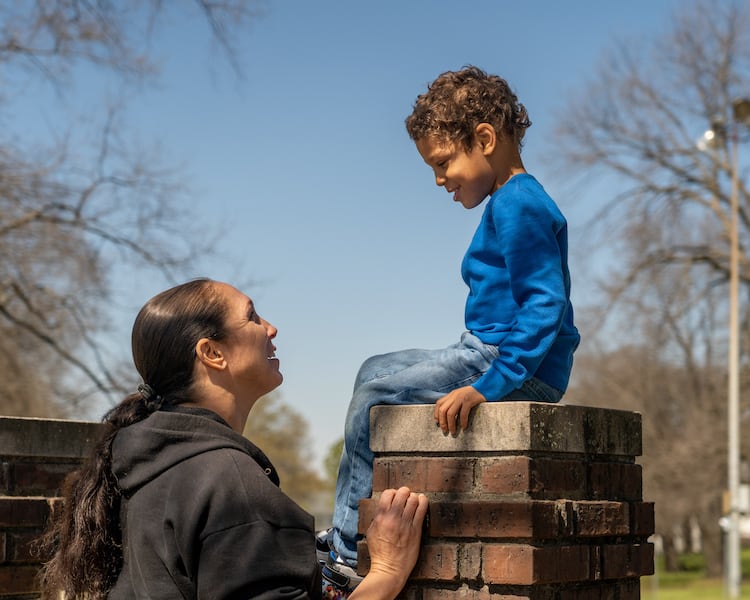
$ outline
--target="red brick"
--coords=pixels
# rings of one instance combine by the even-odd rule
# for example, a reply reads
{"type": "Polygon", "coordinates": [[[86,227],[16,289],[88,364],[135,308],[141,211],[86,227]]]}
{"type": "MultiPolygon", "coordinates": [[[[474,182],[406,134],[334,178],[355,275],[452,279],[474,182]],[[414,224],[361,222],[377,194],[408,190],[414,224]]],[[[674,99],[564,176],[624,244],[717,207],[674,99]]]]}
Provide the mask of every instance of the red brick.
{"type": "MultiPolygon", "coordinates": [[[[422,544],[416,565],[410,576],[410,580],[417,581],[434,581],[449,582],[457,580],[459,547],[458,543],[445,543],[431,544],[422,544]]],[[[371,559],[366,541],[359,541],[358,546],[358,554],[357,571],[360,575],[364,575],[369,571],[371,564],[371,559]]]]}
{"type": "Polygon", "coordinates": [[[358,522],[358,532],[364,535],[366,532],[376,512],[378,504],[378,501],[372,498],[367,498],[359,501],[358,522]]]}
{"type": "MultiPolygon", "coordinates": [[[[495,594],[491,594],[486,587],[478,590],[463,586],[457,589],[444,589],[426,588],[422,590],[422,600],[506,600],[506,598],[495,594]]],[[[512,600],[528,600],[526,598],[518,597],[512,600]]]]}
{"type": "Polygon", "coordinates": [[[639,545],[640,562],[641,570],[639,576],[647,576],[655,574],[655,564],[654,559],[655,551],[654,544],[648,542],[639,545]]]}
{"type": "Polygon", "coordinates": [[[477,581],[481,576],[482,558],[482,542],[459,544],[458,559],[458,574],[461,580],[477,581]]]}
{"type": "Polygon", "coordinates": [[[50,508],[46,498],[19,498],[7,497],[0,497],[0,526],[7,527],[42,527],[45,523],[47,518],[50,513],[50,508]]]}
{"type": "Polygon", "coordinates": [[[556,600],[640,600],[640,579],[630,579],[601,582],[592,585],[588,584],[580,584],[573,587],[560,590],[556,600]]]}
{"type": "Polygon", "coordinates": [[[496,458],[480,459],[478,463],[478,479],[482,492],[509,494],[528,493],[531,487],[530,476],[530,468],[531,458],[523,456],[510,456],[496,458]]]}
{"type": "Polygon", "coordinates": [[[590,547],[590,554],[589,563],[591,568],[589,578],[592,581],[598,581],[602,579],[602,561],[601,557],[602,553],[602,547],[600,546],[594,545],[590,547]]]}
{"type": "Polygon", "coordinates": [[[646,575],[652,575],[654,571],[654,548],[652,543],[644,544],[617,544],[603,545],[601,549],[601,571],[603,579],[618,579],[635,578],[646,575]]]}
{"type": "Polygon", "coordinates": [[[414,491],[421,492],[470,493],[474,487],[474,467],[475,459],[460,457],[422,457],[411,458],[376,458],[374,463],[373,478],[373,491],[381,491],[388,488],[395,488],[406,486],[414,491]]]}
{"type": "Polygon", "coordinates": [[[630,534],[634,536],[642,537],[646,538],[655,532],[655,527],[654,502],[638,502],[630,504],[630,534]]]}
{"type": "Polygon", "coordinates": [[[637,501],[642,501],[642,468],[639,464],[624,463],[596,462],[589,465],[589,499],[637,501]]]}
{"type": "Polygon", "coordinates": [[[572,546],[550,547],[539,549],[538,576],[547,583],[588,580],[590,572],[589,553],[589,547],[584,545],[576,545],[572,546]]]}
{"type": "Polygon", "coordinates": [[[559,594],[558,600],[619,600],[617,584],[608,583],[600,583],[593,585],[585,584],[568,589],[561,590],[559,594]]]}
{"type": "Polygon", "coordinates": [[[426,466],[422,458],[376,458],[373,465],[373,491],[381,491],[394,487],[406,486],[414,490],[424,490],[426,486],[426,466]]]}
{"type": "Polygon", "coordinates": [[[0,565],[0,590],[2,590],[2,595],[14,595],[27,594],[40,591],[37,579],[38,568],[31,566],[14,566],[0,565]]]}
{"type": "Polygon", "coordinates": [[[4,461],[0,463],[0,495],[8,495],[10,494],[12,482],[11,481],[11,463],[9,463],[4,461]]]}
{"type": "Polygon", "coordinates": [[[483,549],[483,577],[488,583],[511,584],[528,585],[536,582],[534,571],[534,547],[526,545],[491,545],[483,549]]]}
{"type": "Polygon", "coordinates": [[[422,588],[419,584],[409,585],[407,581],[407,584],[401,592],[397,597],[397,600],[422,600],[422,588]]]}
{"type": "Polygon", "coordinates": [[[409,585],[407,581],[407,585],[401,592],[397,597],[397,600],[422,600],[422,591],[423,587],[419,584],[409,585]]]}
{"type": "Polygon", "coordinates": [[[523,493],[538,499],[557,499],[561,497],[573,499],[583,499],[586,491],[586,465],[580,460],[572,460],[537,458],[522,456],[509,456],[493,458],[480,459],[478,463],[478,477],[482,492],[505,494],[516,494],[523,493]]]}
{"type": "Polygon", "coordinates": [[[457,543],[441,543],[437,544],[426,544],[421,547],[417,563],[411,575],[411,579],[416,580],[441,581],[452,581],[457,580],[458,574],[458,565],[459,547],[457,543]]]}
{"type": "Polygon", "coordinates": [[[483,544],[483,578],[485,583],[513,585],[535,585],[549,583],[559,583],[588,580],[590,570],[588,545],[540,547],[520,544],[483,544]]]}
{"type": "Polygon", "coordinates": [[[574,530],[575,520],[571,501],[563,500],[559,500],[555,502],[558,519],[559,537],[561,538],[574,536],[574,530]]]}
{"type": "Polygon", "coordinates": [[[370,557],[369,550],[365,541],[361,540],[357,542],[357,553],[358,557],[357,562],[357,573],[361,575],[365,575],[369,570],[371,565],[370,561],[370,557]]]}
{"type": "Polygon", "coordinates": [[[78,467],[78,463],[54,463],[32,462],[21,462],[12,465],[12,495],[21,496],[58,496],[62,482],[71,471],[78,467]]]}
{"type": "Polygon", "coordinates": [[[574,517],[574,532],[577,537],[585,537],[620,536],[629,534],[630,526],[629,504],[618,502],[576,501],[571,503],[574,517]]]}
{"type": "Polygon", "coordinates": [[[561,531],[561,520],[558,514],[558,504],[554,502],[529,500],[498,502],[476,500],[460,502],[434,502],[430,508],[429,534],[434,537],[485,538],[511,538],[542,539],[557,538],[561,531]]]}
{"type": "Polygon", "coordinates": [[[474,489],[474,469],[476,460],[462,457],[452,458],[424,458],[420,459],[424,461],[427,467],[427,478],[425,492],[461,493],[472,493],[474,489]]]}
{"type": "Polygon", "coordinates": [[[9,532],[7,535],[7,561],[15,563],[32,562],[40,562],[40,558],[36,553],[35,545],[39,538],[41,531],[22,531],[17,533],[9,532]]]}
{"type": "Polygon", "coordinates": [[[641,600],[640,587],[640,579],[632,579],[634,580],[621,581],[616,584],[617,591],[616,600],[641,600]]]}
{"type": "Polygon", "coordinates": [[[487,586],[477,589],[470,588],[464,585],[456,589],[437,589],[425,587],[422,592],[422,600],[554,600],[554,596],[549,590],[541,589],[530,589],[525,592],[514,591],[513,593],[505,593],[496,591],[490,592],[487,586]]]}

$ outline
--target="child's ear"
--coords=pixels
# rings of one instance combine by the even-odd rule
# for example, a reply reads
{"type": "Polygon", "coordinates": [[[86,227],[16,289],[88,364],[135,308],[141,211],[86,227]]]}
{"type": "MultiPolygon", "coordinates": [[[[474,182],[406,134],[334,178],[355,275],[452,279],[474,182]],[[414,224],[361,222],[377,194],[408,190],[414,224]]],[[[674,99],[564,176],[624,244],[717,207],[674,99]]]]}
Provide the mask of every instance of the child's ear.
{"type": "Polygon", "coordinates": [[[488,123],[481,123],[475,127],[475,138],[483,153],[486,157],[494,152],[497,141],[497,135],[493,126],[488,123]]]}

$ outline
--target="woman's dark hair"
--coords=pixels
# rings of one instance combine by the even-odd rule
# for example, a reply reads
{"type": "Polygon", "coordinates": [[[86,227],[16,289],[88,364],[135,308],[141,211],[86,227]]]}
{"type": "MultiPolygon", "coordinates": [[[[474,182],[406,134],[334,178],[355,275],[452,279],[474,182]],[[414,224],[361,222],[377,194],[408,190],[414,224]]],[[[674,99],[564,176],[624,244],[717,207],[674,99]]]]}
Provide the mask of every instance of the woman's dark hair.
{"type": "Polygon", "coordinates": [[[406,118],[407,133],[415,143],[430,136],[440,142],[458,143],[465,151],[470,151],[474,143],[475,127],[481,123],[487,123],[493,126],[497,134],[512,139],[520,150],[525,131],[531,124],[526,109],[518,100],[505,79],[495,75],[490,75],[475,66],[468,66],[458,71],[449,71],[439,75],[424,94],[418,96],[411,115],[406,118]]]}
{"type": "Polygon", "coordinates": [[[43,597],[56,598],[61,590],[67,599],[84,598],[94,600],[105,597],[114,584],[121,569],[123,560],[120,521],[120,491],[112,471],[111,444],[120,429],[141,421],[163,405],[175,405],[190,400],[196,345],[201,338],[223,339],[227,310],[225,298],[211,279],[197,279],[162,292],[147,302],[137,315],[132,332],[132,349],[135,366],[145,385],[139,386],[139,391],[128,396],[103,416],[104,434],[85,464],[66,478],[62,488],[63,504],[55,508],[49,525],[39,544],[40,553],[51,558],[43,567],[41,577],[43,597]]]}

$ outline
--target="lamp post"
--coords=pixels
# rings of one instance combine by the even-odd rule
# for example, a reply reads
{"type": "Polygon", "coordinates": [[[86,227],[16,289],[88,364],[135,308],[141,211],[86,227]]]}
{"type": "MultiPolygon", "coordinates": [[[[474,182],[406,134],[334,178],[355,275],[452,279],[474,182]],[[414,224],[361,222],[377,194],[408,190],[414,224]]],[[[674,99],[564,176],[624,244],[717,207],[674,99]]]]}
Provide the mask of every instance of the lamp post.
{"type": "Polygon", "coordinates": [[[730,502],[728,541],[728,571],[727,575],[729,598],[739,598],[741,586],[740,541],[740,418],[739,385],[740,348],[739,343],[739,155],[739,124],[750,126],[750,99],[743,98],[733,101],[733,121],[730,129],[731,155],[730,236],[729,334],[728,355],[728,482],[730,502]]]}
{"type": "Polygon", "coordinates": [[[725,581],[729,599],[739,598],[742,580],[740,554],[741,545],[740,528],[741,512],[747,508],[741,505],[740,490],[740,398],[739,371],[740,367],[739,320],[739,158],[739,125],[750,127],[750,98],[738,98],[732,104],[732,120],[728,128],[722,120],[717,120],[698,143],[698,147],[702,152],[715,147],[721,138],[729,142],[731,187],[730,191],[729,238],[730,251],[729,260],[729,299],[728,382],[727,412],[728,426],[728,480],[729,514],[723,527],[726,531],[725,581]]]}

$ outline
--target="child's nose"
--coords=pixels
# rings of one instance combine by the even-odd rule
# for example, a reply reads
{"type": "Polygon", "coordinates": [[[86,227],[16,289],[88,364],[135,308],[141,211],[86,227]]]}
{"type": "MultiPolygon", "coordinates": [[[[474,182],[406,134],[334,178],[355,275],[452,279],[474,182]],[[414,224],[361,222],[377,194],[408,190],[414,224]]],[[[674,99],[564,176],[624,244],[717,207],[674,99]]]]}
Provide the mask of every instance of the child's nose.
{"type": "Polygon", "coordinates": [[[435,179],[436,181],[436,185],[440,187],[444,186],[446,182],[446,180],[445,176],[441,175],[436,175],[435,179]]]}

